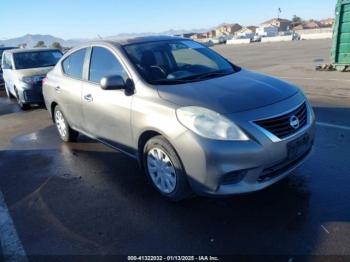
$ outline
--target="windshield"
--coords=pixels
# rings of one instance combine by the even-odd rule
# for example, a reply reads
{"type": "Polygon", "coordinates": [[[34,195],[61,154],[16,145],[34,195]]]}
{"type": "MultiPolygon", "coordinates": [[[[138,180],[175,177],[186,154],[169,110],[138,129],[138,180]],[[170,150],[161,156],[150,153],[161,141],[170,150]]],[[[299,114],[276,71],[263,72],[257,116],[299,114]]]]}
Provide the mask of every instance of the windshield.
{"type": "Polygon", "coordinates": [[[126,45],[124,48],[129,58],[143,78],[148,82],[152,84],[174,84],[205,80],[211,78],[218,77],[234,73],[235,69],[228,61],[210,49],[196,42],[189,40],[170,40],[126,45]]]}
{"type": "Polygon", "coordinates": [[[24,69],[35,68],[46,67],[55,66],[58,61],[62,56],[61,52],[57,50],[53,50],[55,51],[37,51],[27,52],[15,53],[14,56],[15,68],[18,69],[24,69]]]}

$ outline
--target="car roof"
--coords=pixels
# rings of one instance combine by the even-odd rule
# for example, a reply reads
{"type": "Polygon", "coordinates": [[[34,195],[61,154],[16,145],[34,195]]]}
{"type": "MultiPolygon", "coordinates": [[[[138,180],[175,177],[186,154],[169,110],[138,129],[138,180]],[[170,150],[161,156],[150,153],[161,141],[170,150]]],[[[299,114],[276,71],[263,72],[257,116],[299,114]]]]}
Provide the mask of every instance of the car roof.
{"type": "Polygon", "coordinates": [[[182,37],[168,36],[144,36],[142,37],[127,38],[115,40],[98,40],[85,43],[86,44],[84,45],[89,44],[108,43],[117,46],[125,46],[131,44],[135,44],[151,42],[163,41],[172,40],[189,40],[191,39],[180,38],[182,37]]]}
{"type": "Polygon", "coordinates": [[[146,36],[142,37],[139,37],[124,39],[116,42],[119,44],[125,46],[123,45],[135,44],[151,42],[163,41],[172,40],[184,40],[184,38],[172,36],[146,36]]]}
{"type": "Polygon", "coordinates": [[[22,53],[33,52],[50,51],[60,51],[59,49],[51,48],[24,48],[20,49],[13,49],[7,50],[4,52],[13,54],[18,53],[22,53]]]}
{"type": "Polygon", "coordinates": [[[1,51],[13,49],[17,49],[18,47],[4,46],[0,47],[0,49],[1,51]]]}

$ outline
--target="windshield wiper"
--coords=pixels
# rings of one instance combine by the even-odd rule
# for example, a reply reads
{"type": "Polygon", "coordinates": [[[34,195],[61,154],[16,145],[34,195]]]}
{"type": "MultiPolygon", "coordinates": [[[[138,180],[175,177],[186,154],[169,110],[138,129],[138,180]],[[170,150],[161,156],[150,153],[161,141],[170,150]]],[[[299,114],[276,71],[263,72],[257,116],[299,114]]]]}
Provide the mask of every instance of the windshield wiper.
{"type": "Polygon", "coordinates": [[[223,76],[229,75],[233,73],[234,72],[227,72],[217,71],[213,71],[215,72],[211,72],[203,74],[190,76],[183,78],[179,79],[182,80],[193,80],[197,81],[211,78],[223,76]]]}
{"type": "Polygon", "coordinates": [[[181,84],[189,82],[190,81],[188,81],[181,79],[169,79],[171,80],[166,79],[162,79],[160,80],[154,80],[150,82],[153,84],[169,84],[167,85],[174,84],[181,84]]]}
{"type": "Polygon", "coordinates": [[[175,84],[182,84],[192,82],[194,82],[206,79],[217,77],[229,75],[233,73],[234,72],[227,72],[217,71],[213,71],[215,72],[211,72],[203,74],[190,76],[178,79],[166,79],[154,80],[153,79],[152,84],[168,84],[166,85],[175,84]]]}

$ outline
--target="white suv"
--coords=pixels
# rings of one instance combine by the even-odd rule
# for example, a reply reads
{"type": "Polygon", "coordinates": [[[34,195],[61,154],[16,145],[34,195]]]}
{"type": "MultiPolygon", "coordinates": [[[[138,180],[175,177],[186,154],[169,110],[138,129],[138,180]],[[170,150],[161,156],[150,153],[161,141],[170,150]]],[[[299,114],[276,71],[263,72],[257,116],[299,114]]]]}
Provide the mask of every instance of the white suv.
{"type": "Polygon", "coordinates": [[[29,108],[30,104],[39,104],[43,103],[42,88],[42,80],[46,75],[56,64],[63,54],[57,49],[13,49],[11,50],[7,50],[3,53],[2,60],[3,79],[4,79],[6,93],[9,98],[16,98],[20,107],[24,110],[29,108]]]}

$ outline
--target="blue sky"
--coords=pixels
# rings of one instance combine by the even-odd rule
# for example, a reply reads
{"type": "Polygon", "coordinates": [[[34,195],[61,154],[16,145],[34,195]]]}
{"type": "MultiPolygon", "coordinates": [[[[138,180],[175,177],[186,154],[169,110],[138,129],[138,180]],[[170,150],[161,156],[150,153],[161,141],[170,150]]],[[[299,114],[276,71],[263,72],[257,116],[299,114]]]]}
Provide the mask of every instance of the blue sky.
{"type": "Polygon", "coordinates": [[[278,8],[282,9],[281,17],[290,19],[295,14],[306,19],[313,18],[317,19],[333,17],[336,0],[247,0],[243,1],[235,0],[112,0],[1,0],[0,31],[0,39],[16,37],[29,33],[34,34],[50,34],[67,39],[72,38],[86,38],[100,36],[109,36],[127,32],[159,32],[171,29],[191,29],[210,28],[224,22],[237,22],[245,25],[258,24],[272,17],[276,17],[278,8]]]}

